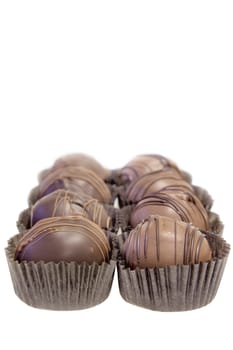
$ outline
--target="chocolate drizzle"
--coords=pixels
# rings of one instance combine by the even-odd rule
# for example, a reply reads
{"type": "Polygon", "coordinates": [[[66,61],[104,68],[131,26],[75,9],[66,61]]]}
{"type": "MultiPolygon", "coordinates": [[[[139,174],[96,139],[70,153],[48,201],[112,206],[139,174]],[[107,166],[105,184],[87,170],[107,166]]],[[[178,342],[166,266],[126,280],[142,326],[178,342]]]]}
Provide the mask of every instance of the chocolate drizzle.
{"type": "Polygon", "coordinates": [[[94,262],[101,263],[108,260],[110,250],[110,246],[106,236],[99,226],[82,216],[70,216],[64,218],[60,217],[43,219],[33,226],[22,238],[19,242],[15,254],[15,259],[30,261],[30,260],[47,262],[52,261],[56,262],[63,261],[74,261],[91,263],[94,262]]]}
{"type": "Polygon", "coordinates": [[[199,200],[194,194],[190,192],[174,191],[167,191],[165,190],[160,192],[152,194],[139,201],[132,211],[130,220],[133,228],[140,222],[145,219],[150,215],[159,215],[166,216],[189,223],[189,222],[203,230],[208,230],[208,218],[207,213],[201,202],[199,200]]]}
{"type": "Polygon", "coordinates": [[[126,194],[127,200],[136,203],[142,199],[147,195],[154,192],[158,192],[164,190],[171,190],[175,187],[177,189],[193,192],[193,189],[191,185],[181,178],[181,176],[177,170],[173,169],[167,169],[165,170],[151,173],[143,176],[131,183],[127,189],[126,194]]]}
{"type": "Polygon", "coordinates": [[[68,166],[70,167],[60,168],[56,169],[48,174],[39,185],[39,198],[57,189],[61,189],[70,190],[82,194],[82,193],[86,194],[91,198],[95,198],[107,203],[111,201],[111,194],[109,189],[102,179],[93,172],[82,167],[68,166]]]}
{"type": "Polygon", "coordinates": [[[190,224],[188,224],[168,218],[160,216],[149,216],[149,218],[140,224],[134,229],[131,232],[123,247],[122,253],[125,258],[127,265],[132,268],[138,267],[142,268],[149,267],[147,268],[162,267],[167,265],[188,264],[193,264],[210,260],[212,256],[211,249],[208,242],[203,234],[196,228],[190,224]],[[141,246],[143,246],[143,253],[141,250],[141,246]]]}
{"type": "Polygon", "coordinates": [[[56,217],[61,216],[61,217],[77,215],[82,215],[99,225],[100,227],[108,229],[110,228],[112,223],[111,218],[108,214],[107,211],[102,203],[95,199],[90,199],[86,201],[82,202],[80,199],[78,194],[73,192],[62,190],[57,190],[43,197],[36,202],[31,209],[30,216],[30,228],[38,221],[47,217],[56,217]]]}
{"type": "Polygon", "coordinates": [[[177,169],[178,172],[178,168],[176,164],[170,160],[160,155],[152,154],[148,154],[150,155],[140,155],[131,160],[128,164],[119,171],[119,173],[121,177],[124,182],[130,182],[142,176],[152,172],[164,170],[164,169],[169,167],[170,168],[177,169]]]}

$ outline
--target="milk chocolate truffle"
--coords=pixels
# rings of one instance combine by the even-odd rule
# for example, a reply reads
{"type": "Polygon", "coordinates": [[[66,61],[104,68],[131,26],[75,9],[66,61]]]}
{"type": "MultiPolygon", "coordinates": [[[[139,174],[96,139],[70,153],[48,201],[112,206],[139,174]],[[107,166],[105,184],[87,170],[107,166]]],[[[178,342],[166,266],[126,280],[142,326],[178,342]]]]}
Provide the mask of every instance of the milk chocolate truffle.
{"type": "Polygon", "coordinates": [[[133,228],[139,223],[144,220],[151,215],[159,215],[168,217],[186,222],[191,223],[195,226],[203,230],[208,230],[208,218],[207,213],[205,209],[200,201],[193,193],[189,192],[185,192],[177,191],[177,193],[166,191],[161,191],[147,197],[138,202],[132,211],[130,220],[133,228]]]}
{"type": "Polygon", "coordinates": [[[57,190],[43,197],[36,202],[31,209],[30,216],[30,227],[34,225],[38,221],[45,218],[49,217],[82,215],[86,217],[97,224],[101,227],[106,229],[110,228],[111,222],[111,218],[108,214],[103,204],[95,199],[90,199],[84,202],[80,199],[78,193],[71,192],[63,190],[57,190]]]}
{"type": "Polygon", "coordinates": [[[107,178],[110,174],[110,170],[109,170],[105,168],[96,160],[92,157],[88,155],[81,153],[73,153],[75,154],[70,154],[63,156],[59,158],[55,161],[53,166],[49,169],[45,170],[40,173],[38,177],[40,182],[52,171],[69,166],[80,166],[87,169],[92,171],[97,175],[103,179],[107,178]]]}
{"type": "Polygon", "coordinates": [[[134,158],[124,167],[120,170],[120,174],[121,178],[124,182],[130,182],[142,176],[152,172],[159,171],[163,170],[163,169],[168,167],[175,168],[178,172],[178,168],[176,164],[170,160],[160,155],[139,155],[134,158]]]}
{"type": "Polygon", "coordinates": [[[111,194],[109,189],[102,179],[93,172],[82,167],[73,167],[69,166],[69,167],[60,168],[53,171],[49,173],[39,185],[39,198],[40,198],[58,189],[63,189],[68,190],[72,192],[83,193],[90,198],[94,198],[106,203],[111,201],[111,194]]]}
{"type": "Polygon", "coordinates": [[[150,216],[146,221],[136,226],[136,228],[132,230],[124,244],[122,254],[125,259],[127,265],[131,268],[149,268],[164,267],[170,265],[185,264],[196,264],[200,262],[205,262],[210,260],[212,256],[211,249],[207,240],[204,235],[196,228],[190,224],[174,220],[170,218],[159,216],[150,216]]]}
{"type": "Polygon", "coordinates": [[[182,178],[180,173],[176,169],[170,168],[165,168],[164,170],[151,173],[143,176],[137,179],[130,184],[126,192],[126,197],[128,201],[137,202],[143,198],[151,193],[175,187],[184,190],[188,190],[193,192],[192,186],[184,180],[182,178]]]}
{"type": "Polygon", "coordinates": [[[99,226],[87,219],[81,216],[76,216],[74,217],[63,217],[49,218],[38,221],[21,239],[16,249],[15,259],[21,261],[32,261],[36,262],[40,261],[49,262],[57,262],[64,261],[69,262],[74,261],[80,263],[87,262],[85,263],[91,264],[95,262],[99,264],[109,259],[110,246],[107,238],[104,232],[99,226]]]}

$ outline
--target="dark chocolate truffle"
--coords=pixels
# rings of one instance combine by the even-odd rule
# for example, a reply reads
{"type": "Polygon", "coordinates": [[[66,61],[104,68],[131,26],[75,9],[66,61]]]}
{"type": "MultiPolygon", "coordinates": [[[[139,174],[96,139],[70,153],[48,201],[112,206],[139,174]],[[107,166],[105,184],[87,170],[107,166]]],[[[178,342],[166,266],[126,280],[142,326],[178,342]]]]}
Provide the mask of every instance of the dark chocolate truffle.
{"type": "Polygon", "coordinates": [[[76,153],[72,154],[69,154],[61,157],[56,160],[51,168],[43,171],[39,174],[38,178],[40,182],[52,171],[53,171],[59,168],[63,168],[69,166],[80,166],[87,169],[92,171],[97,175],[103,179],[107,178],[110,174],[110,170],[109,170],[105,168],[96,160],[92,157],[88,155],[81,153],[76,153]]]}
{"type": "Polygon", "coordinates": [[[142,176],[152,172],[164,170],[162,169],[169,167],[175,168],[178,172],[178,168],[176,164],[170,160],[160,155],[139,155],[134,158],[124,167],[120,170],[120,175],[121,179],[125,182],[130,182],[142,176]]]}
{"type": "Polygon", "coordinates": [[[79,197],[78,193],[71,192],[63,190],[57,190],[43,197],[36,202],[31,209],[30,218],[30,227],[34,225],[38,221],[45,218],[49,217],[83,215],[103,228],[109,229],[111,224],[111,218],[108,214],[103,204],[95,199],[89,199],[88,201],[82,202],[79,197]]]}
{"type": "Polygon", "coordinates": [[[87,262],[85,263],[91,264],[95,262],[99,264],[109,259],[110,246],[106,235],[99,226],[87,219],[81,216],[76,216],[74,217],[63,217],[49,218],[38,221],[21,239],[16,249],[15,259],[21,261],[32,261],[57,262],[64,261],[69,262],[74,261],[80,263],[87,262]]]}
{"type": "Polygon", "coordinates": [[[126,192],[126,196],[128,201],[137,202],[144,198],[146,196],[152,193],[171,188],[175,187],[193,192],[192,186],[184,180],[182,178],[180,174],[176,169],[170,168],[165,168],[164,170],[156,172],[151,173],[143,176],[137,179],[130,184],[126,192]]]}
{"type": "Polygon", "coordinates": [[[190,223],[199,228],[203,230],[208,230],[208,216],[206,211],[199,199],[191,192],[177,192],[175,195],[174,192],[165,191],[161,191],[144,198],[136,205],[132,211],[130,220],[133,228],[139,223],[144,220],[151,215],[159,215],[164,216],[190,223]]]}
{"type": "Polygon", "coordinates": [[[39,198],[40,198],[58,189],[63,189],[78,193],[81,195],[83,193],[90,198],[94,198],[107,203],[111,201],[111,194],[109,189],[102,179],[93,172],[81,167],[73,167],[69,166],[71,167],[66,167],[57,169],[49,173],[39,185],[39,198]]]}
{"type": "Polygon", "coordinates": [[[150,216],[146,221],[136,226],[136,228],[131,231],[123,247],[122,254],[125,259],[127,265],[132,268],[147,268],[164,267],[169,265],[186,264],[195,264],[201,262],[205,262],[210,260],[212,256],[211,248],[204,234],[200,232],[197,228],[189,224],[180,221],[176,221],[170,218],[159,216],[150,216]]]}

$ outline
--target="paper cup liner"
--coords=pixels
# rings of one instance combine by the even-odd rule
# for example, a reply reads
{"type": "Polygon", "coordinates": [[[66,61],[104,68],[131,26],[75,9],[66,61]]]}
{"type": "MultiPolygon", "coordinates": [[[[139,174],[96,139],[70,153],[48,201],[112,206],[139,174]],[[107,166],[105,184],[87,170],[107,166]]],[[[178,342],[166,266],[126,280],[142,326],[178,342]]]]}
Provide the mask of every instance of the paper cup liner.
{"type": "Polygon", "coordinates": [[[30,207],[35,204],[39,197],[39,186],[37,186],[33,188],[30,192],[28,198],[28,203],[29,207],[30,207]]]}
{"type": "Polygon", "coordinates": [[[31,209],[30,208],[26,208],[28,209],[23,210],[19,215],[18,219],[16,223],[16,225],[19,231],[19,233],[23,233],[30,228],[30,213],[31,209]]]}
{"type": "Polygon", "coordinates": [[[192,182],[192,175],[187,172],[183,170],[181,170],[181,173],[184,180],[191,184],[192,182]]]}
{"type": "Polygon", "coordinates": [[[208,214],[209,226],[209,231],[213,233],[221,236],[223,232],[224,226],[224,225],[220,219],[219,215],[215,213],[210,211],[208,214]]]}
{"type": "Polygon", "coordinates": [[[129,225],[131,212],[132,211],[132,207],[133,206],[129,205],[119,209],[116,209],[115,214],[115,228],[117,232],[120,228],[124,231],[125,231],[128,229],[129,225]]]}
{"type": "Polygon", "coordinates": [[[46,168],[48,169],[45,169],[39,172],[37,177],[38,179],[39,184],[42,180],[43,179],[48,175],[51,169],[50,168],[46,168]]]}
{"type": "Polygon", "coordinates": [[[107,183],[114,185],[114,184],[118,186],[122,184],[122,179],[121,181],[119,170],[117,169],[115,169],[111,171],[110,175],[106,178],[103,180],[107,183]]]}
{"type": "Polygon", "coordinates": [[[198,186],[192,185],[194,189],[195,194],[199,199],[202,203],[206,210],[210,210],[213,204],[213,200],[211,196],[210,195],[207,190],[203,189],[203,188],[198,186]]]}
{"type": "MultiPolygon", "coordinates": [[[[77,310],[92,307],[101,303],[108,297],[111,289],[115,269],[117,252],[113,238],[111,239],[112,249],[111,257],[109,262],[103,262],[100,266],[96,263],[89,265],[86,263],[79,264],[75,262],[44,263],[43,261],[39,262],[21,262],[14,260],[15,249],[22,234],[17,234],[8,241],[8,245],[6,249],[6,255],[12,280],[15,293],[22,301],[29,305],[37,308],[53,310],[77,310]]],[[[111,233],[108,234],[112,237],[111,233]]]]}
{"type": "MultiPolygon", "coordinates": [[[[128,268],[120,255],[117,266],[118,270],[118,277],[119,287],[121,295],[126,302],[148,309],[160,311],[185,311],[199,308],[208,304],[214,299],[221,281],[227,259],[229,253],[230,247],[222,238],[210,233],[205,233],[213,252],[213,257],[211,261],[197,264],[168,266],[163,268],[150,268],[140,269],[141,268],[132,269],[128,268]]],[[[124,233],[118,237],[119,239],[119,247],[121,248],[129,233],[124,233]]]]}

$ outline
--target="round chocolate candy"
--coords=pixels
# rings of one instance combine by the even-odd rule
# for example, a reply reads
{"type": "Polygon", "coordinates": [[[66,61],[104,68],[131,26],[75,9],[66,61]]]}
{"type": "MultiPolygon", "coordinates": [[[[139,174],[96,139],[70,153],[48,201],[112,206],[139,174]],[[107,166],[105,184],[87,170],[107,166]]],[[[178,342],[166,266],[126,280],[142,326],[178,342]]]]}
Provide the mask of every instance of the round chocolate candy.
{"type": "Polygon", "coordinates": [[[139,201],[132,211],[130,219],[131,226],[134,227],[139,223],[144,220],[151,215],[159,215],[164,216],[190,223],[199,228],[203,230],[208,230],[208,216],[206,211],[199,199],[191,192],[187,192],[177,191],[176,193],[173,191],[162,191],[150,195],[139,201]]]}
{"type": "Polygon", "coordinates": [[[176,169],[170,168],[165,168],[164,170],[151,173],[143,176],[137,179],[131,183],[126,192],[126,196],[128,201],[136,202],[140,201],[144,197],[152,193],[160,191],[166,189],[175,188],[173,187],[179,188],[182,190],[188,190],[193,192],[193,188],[189,183],[182,179],[181,174],[176,169]]]}
{"type": "Polygon", "coordinates": [[[102,229],[97,225],[86,218],[79,216],[73,217],[63,217],[49,218],[38,221],[20,240],[16,249],[15,259],[21,261],[32,261],[36,262],[40,261],[47,262],[57,262],[64,261],[69,262],[74,261],[80,263],[87,262],[85,263],[91,264],[95,262],[99,264],[109,259],[110,246],[107,237],[102,229]]]}
{"type": "Polygon", "coordinates": [[[122,255],[125,259],[127,265],[132,268],[149,268],[162,267],[180,264],[196,264],[200,262],[205,262],[210,260],[212,256],[212,252],[209,244],[204,234],[195,227],[189,224],[169,218],[160,216],[149,216],[147,220],[135,227],[130,233],[123,246],[122,255]]]}
{"type": "Polygon", "coordinates": [[[83,193],[90,198],[94,198],[107,203],[111,201],[111,194],[109,189],[102,179],[93,172],[82,167],[73,167],[69,166],[69,167],[60,168],[53,171],[48,174],[39,185],[39,198],[40,198],[58,189],[63,189],[67,190],[81,194],[83,193]]]}
{"type": "Polygon", "coordinates": [[[105,168],[96,160],[92,157],[88,155],[81,153],[75,153],[73,154],[69,154],[61,157],[56,160],[51,168],[43,171],[38,175],[39,182],[41,182],[50,172],[60,168],[60,169],[69,166],[80,166],[87,169],[92,171],[97,175],[103,179],[107,178],[110,174],[110,170],[109,170],[105,168]]]}
{"type": "Polygon", "coordinates": [[[103,204],[101,204],[98,200],[94,199],[90,199],[83,202],[81,201],[78,193],[71,192],[63,190],[57,190],[43,197],[36,202],[31,209],[30,216],[30,227],[34,225],[38,221],[45,218],[49,217],[83,215],[103,228],[109,229],[111,224],[111,218],[108,214],[103,204]]]}
{"type": "Polygon", "coordinates": [[[123,182],[131,182],[140,177],[149,173],[157,171],[160,171],[168,167],[174,168],[178,171],[179,171],[177,166],[175,163],[168,159],[160,155],[139,155],[134,158],[128,163],[120,170],[120,176],[123,182]]]}

